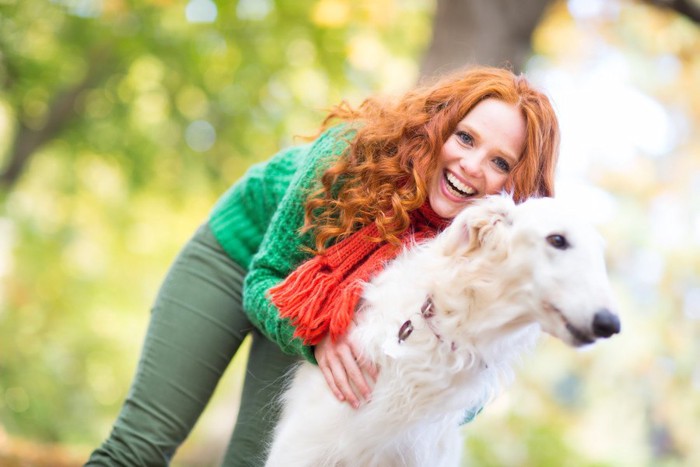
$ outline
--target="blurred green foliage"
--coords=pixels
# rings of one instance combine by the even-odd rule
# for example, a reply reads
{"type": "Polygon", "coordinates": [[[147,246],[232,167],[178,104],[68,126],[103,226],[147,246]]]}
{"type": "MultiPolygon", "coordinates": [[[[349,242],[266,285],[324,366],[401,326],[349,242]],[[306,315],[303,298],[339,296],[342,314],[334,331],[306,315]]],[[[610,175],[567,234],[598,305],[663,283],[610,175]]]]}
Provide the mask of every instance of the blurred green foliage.
{"type": "MultiPolygon", "coordinates": [[[[316,131],[326,108],[346,98],[355,104],[371,93],[403,91],[417,80],[419,58],[430,38],[433,0],[241,0],[233,2],[202,0],[0,0],[0,465],[76,465],[107,434],[128,388],[148,320],[148,309],[169,264],[186,239],[204,219],[218,196],[252,164],[316,131]],[[48,444],[67,446],[66,460],[48,444]]],[[[548,339],[528,358],[514,385],[466,427],[465,462],[485,466],[698,465],[700,454],[695,441],[700,425],[700,239],[700,133],[694,131],[700,118],[700,31],[686,19],[633,0],[597,2],[555,0],[532,39],[535,56],[527,68],[532,76],[554,76],[553,89],[567,76],[581,76],[603,63],[620,65],[629,84],[663,104],[674,129],[674,143],[664,151],[650,151],[643,136],[627,157],[594,157],[578,163],[588,182],[606,191],[614,201],[586,198],[590,212],[607,213],[600,226],[608,244],[610,271],[623,313],[623,334],[589,352],[575,354],[548,339]]],[[[244,355],[237,358],[213,404],[174,465],[207,465],[216,463],[234,420],[244,355]]],[[[587,127],[610,112],[619,96],[610,93],[610,104],[582,123],[587,127]]],[[[585,141],[602,142],[601,134],[586,134],[585,141]]],[[[563,151],[562,166],[578,154],[563,151]]],[[[611,135],[624,137],[624,121],[611,135]]]]}
{"type": "Polygon", "coordinates": [[[295,135],[314,135],[326,109],[342,99],[358,99],[379,88],[391,92],[416,80],[416,59],[429,38],[431,2],[271,0],[218,1],[211,21],[211,2],[32,0],[3,1],[0,11],[0,168],[18,167],[4,172],[0,184],[0,421],[9,434],[48,442],[94,445],[105,436],[128,387],[148,317],[148,307],[171,259],[197,225],[205,219],[216,198],[254,162],[267,158],[282,147],[296,142],[295,135]]]}

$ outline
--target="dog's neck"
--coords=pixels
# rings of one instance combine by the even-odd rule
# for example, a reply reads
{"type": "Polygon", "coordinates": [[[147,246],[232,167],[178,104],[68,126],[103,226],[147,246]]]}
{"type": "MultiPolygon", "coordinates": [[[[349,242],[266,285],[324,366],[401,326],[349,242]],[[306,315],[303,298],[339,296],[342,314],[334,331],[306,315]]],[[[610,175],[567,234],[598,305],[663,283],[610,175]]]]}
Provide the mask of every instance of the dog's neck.
{"type": "Polygon", "coordinates": [[[509,365],[522,354],[532,349],[541,333],[540,328],[532,311],[536,304],[530,289],[509,284],[508,278],[494,270],[491,278],[485,275],[483,267],[478,267],[481,275],[488,287],[477,281],[465,285],[459,295],[470,297],[468,309],[456,310],[449,310],[453,304],[450,297],[455,291],[440,296],[433,293],[428,295],[421,310],[429,308],[431,312],[429,318],[423,317],[431,324],[430,328],[439,340],[450,342],[451,347],[454,351],[466,345],[469,351],[486,366],[494,366],[509,365]],[[508,302],[507,309],[503,306],[508,302]]]}

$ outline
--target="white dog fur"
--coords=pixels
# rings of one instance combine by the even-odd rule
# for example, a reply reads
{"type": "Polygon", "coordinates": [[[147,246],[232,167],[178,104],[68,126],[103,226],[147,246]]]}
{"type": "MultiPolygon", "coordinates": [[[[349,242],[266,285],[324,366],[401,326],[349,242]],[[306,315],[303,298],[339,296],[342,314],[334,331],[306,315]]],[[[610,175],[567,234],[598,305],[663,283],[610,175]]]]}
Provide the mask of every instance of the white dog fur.
{"type": "Polygon", "coordinates": [[[432,240],[408,248],[366,286],[350,338],[363,348],[363,356],[381,368],[370,401],[356,410],[336,399],[328,388],[318,367],[307,362],[300,365],[283,398],[283,412],[272,442],[267,463],[268,467],[371,466],[459,466],[462,442],[458,428],[466,410],[483,407],[512,376],[512,367],[518,356],[533,346],[541,329],[572,346],[584,345],[619,332],[619,320],[612,312],[612,298],[604,263],[602,240],[595,230],[550,198],[532,199],[516,206],[508,196],[492,196],[476,201],[461,213],[446,230],[432,240]]]}

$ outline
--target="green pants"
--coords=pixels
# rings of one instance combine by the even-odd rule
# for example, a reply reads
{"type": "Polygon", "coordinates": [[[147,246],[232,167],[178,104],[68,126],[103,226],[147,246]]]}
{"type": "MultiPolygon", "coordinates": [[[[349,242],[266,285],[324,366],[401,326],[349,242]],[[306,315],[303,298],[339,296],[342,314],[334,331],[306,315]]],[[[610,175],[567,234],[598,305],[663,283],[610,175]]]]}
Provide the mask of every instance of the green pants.
{"type": "Polygon", "coordinates": [[[278,416],[278,407],[274,401],[284,383],[284,376],[297,359],[282,353],[277,346],[252,327],[242,309],[242,285],[245,271],[228,257],[210,231],[208,225],[203,225],[185,247],[171,267],[156,299],[135,378],[119,415],[108,438],[91,456],[86,466],[166,466],[178,447],[185,439],[205,407],[221,376],[245,337],[251,332],[252,342],[238,418],[224,461],[225,466],[255,466],[264,464],[264,449],[278,416]]]}

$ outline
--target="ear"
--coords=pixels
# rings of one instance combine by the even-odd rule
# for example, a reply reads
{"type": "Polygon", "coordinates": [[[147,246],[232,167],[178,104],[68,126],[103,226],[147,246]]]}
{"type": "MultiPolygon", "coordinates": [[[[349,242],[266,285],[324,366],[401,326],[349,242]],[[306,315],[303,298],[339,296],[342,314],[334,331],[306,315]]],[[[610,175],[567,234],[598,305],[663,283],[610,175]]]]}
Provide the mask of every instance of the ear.
{"type": "Polygon", "coordinates": [[[444,231],[445,240],[444,251],[447,256],[465,256],[476,250],[502,241],[505,234],[512,224],[512,211],[515,205],[511,197],[500,195],[494,195],[477,200],[457,215],[450,226],[444,231]]]}

